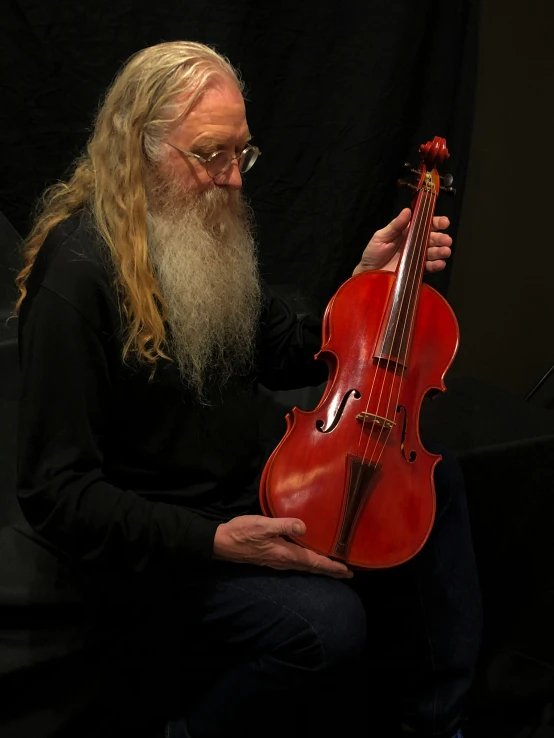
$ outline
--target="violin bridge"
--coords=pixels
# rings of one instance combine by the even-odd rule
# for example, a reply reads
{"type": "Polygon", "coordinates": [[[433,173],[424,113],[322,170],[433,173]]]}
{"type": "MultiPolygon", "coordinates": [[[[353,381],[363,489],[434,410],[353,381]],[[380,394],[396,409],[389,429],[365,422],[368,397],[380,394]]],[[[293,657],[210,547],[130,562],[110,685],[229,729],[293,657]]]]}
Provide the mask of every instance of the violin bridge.
{"type": "Polygon", "coordinates": [[[387,418],[366,412],[360,412],[356,417],[357,420],[363,423],[372,423],[378,427],[382,427],[388,430],[392,429],[395,425],[395,423],[387,418]]]}

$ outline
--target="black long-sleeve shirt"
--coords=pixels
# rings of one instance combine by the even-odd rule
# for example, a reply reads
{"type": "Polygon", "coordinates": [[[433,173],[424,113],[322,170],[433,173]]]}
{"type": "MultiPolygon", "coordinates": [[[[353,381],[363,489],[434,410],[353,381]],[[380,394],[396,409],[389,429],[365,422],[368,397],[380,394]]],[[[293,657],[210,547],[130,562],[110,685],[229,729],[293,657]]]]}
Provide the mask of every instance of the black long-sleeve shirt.
{"type": "Polygon", "coordinates": [[[196,403],[182,384],[176,364],[162,361],[152,381],[149,369],[122,363],[122,329],[109,254],[84,214],[74,216],[53,230],[39,253],[30,278],[20,317],[20,352],[22,375],[18,446],[18,497],[23,514],[33,529],[50,545],[87,569],[125,573],[179,569],[211,558],[215,531],[220,522],[257,509],[257,481],[262,461],[258,433],[255,391],[258,381],[273,390],[319,384],[326,376],[325,366],[313,359],[321,344],[321,321],[312,316],[297,317],[287,304],[264,285],[264,305],[259,333],[256,374],[215,394],[209,408],[196,403]]]}

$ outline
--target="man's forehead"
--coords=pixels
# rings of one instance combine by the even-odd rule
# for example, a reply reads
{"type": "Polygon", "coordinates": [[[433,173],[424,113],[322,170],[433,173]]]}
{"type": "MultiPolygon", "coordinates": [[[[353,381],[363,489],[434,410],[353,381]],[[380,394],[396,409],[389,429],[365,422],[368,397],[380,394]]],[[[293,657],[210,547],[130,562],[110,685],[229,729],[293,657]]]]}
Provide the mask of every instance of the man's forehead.
{"type": "Polygon", "coordinates": [[[236,86],[231,84],[216,84],[206,89],[189,113],[188,116],[192,118],[199,118],[214,117],[222,120],[229,116],[238,116],[245,117],[246,113],[245,106],[245,102],[242,94],[236,86]]]}
{"type": "Polygon", "coordinates": [[[240,139],[247,140],[251,137],[247,122],[244,101],[242,95],[236,86],[226,84],[208,89],[197,104],[183,120],[180,127],[184,135],[193,139],[195,144],[227,144],[232,139],[240,139]]]}

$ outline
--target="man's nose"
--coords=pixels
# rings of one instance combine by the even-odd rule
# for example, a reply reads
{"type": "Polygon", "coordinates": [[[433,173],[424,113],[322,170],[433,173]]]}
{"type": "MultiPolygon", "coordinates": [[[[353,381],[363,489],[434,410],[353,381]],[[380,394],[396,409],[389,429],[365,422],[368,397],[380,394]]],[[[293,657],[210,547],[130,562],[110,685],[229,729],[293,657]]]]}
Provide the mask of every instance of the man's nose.
{"type": "Polygon", "coordinates": [[[234,159],[228,169],[217,178],[216,183],[220,186],[226,186],[236,190],[240,189],[242,186],[242,178],[239,169],[238,161],[234,159]]]}

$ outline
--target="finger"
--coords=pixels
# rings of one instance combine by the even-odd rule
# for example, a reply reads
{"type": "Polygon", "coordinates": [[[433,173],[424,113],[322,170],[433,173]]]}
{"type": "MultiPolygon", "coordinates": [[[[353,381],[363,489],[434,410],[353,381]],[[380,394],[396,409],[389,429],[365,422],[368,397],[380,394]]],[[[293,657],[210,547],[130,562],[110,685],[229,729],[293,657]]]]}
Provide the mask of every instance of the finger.
{"type": "Polygon", "coordinates": [[[445,216],[435,216],[433,220],[432,231],[442,230],[448,228],[450,224],[450,220],[445,216]]]}
{"type": "Polygon", "coordinates": [[[306,570],[316,574],[330,576],[334,578],[352,578],[354,573],[344,564],[316,554],[309,559],[309,565],[306,570]]]}
{"type": "Polygon", "coordinates": [[[446,266],[446,262],[443,260],[435,260],[431,261],[426,261],[426,271],[430,273],[434,273],[442,271],[446,266]]]}
{"type": "Polygon", "coordinates": [[[269,538],[279,536],[298,537],[304,535],[306,531],[306,525],[302,520],[295,518],[269,518],[261,517],[263,529],[261,531],[261,538],[269,538]]]}
{"type": "Polygon", "coordinates": [[[337,578],[351,578],[353,575],[350,569],[342,562],[336,561],[310,550],[291,543],[288,548],[295,562],[295,568],[317,574],[327,575],[337,578]]]}
{"type": "Polygon", "coordinates": [[[403,232],[410,222],[411,214],[411,210],[408,208],[404,208],[397,217],[392,220],[388,225],[378,231],[377,232],[383,241],[390,241],[396,239],[403,232]]]}
{"type": "Polygon", "coordinates": [[[438,260],[440,259],[444,260],[448,259],[451,255],[451,249],[446,246],[442,247],[429,247],[427,254],[427,259],[430,261],[438,260]]]}
{"type": "Polygon", "coordinates": [[[453,239],[447,234],[442,233],[438,232],[434,232],[430,234],[429,244],[432,246],[446,246],[450,247],[453,243],[453,239]]]}

